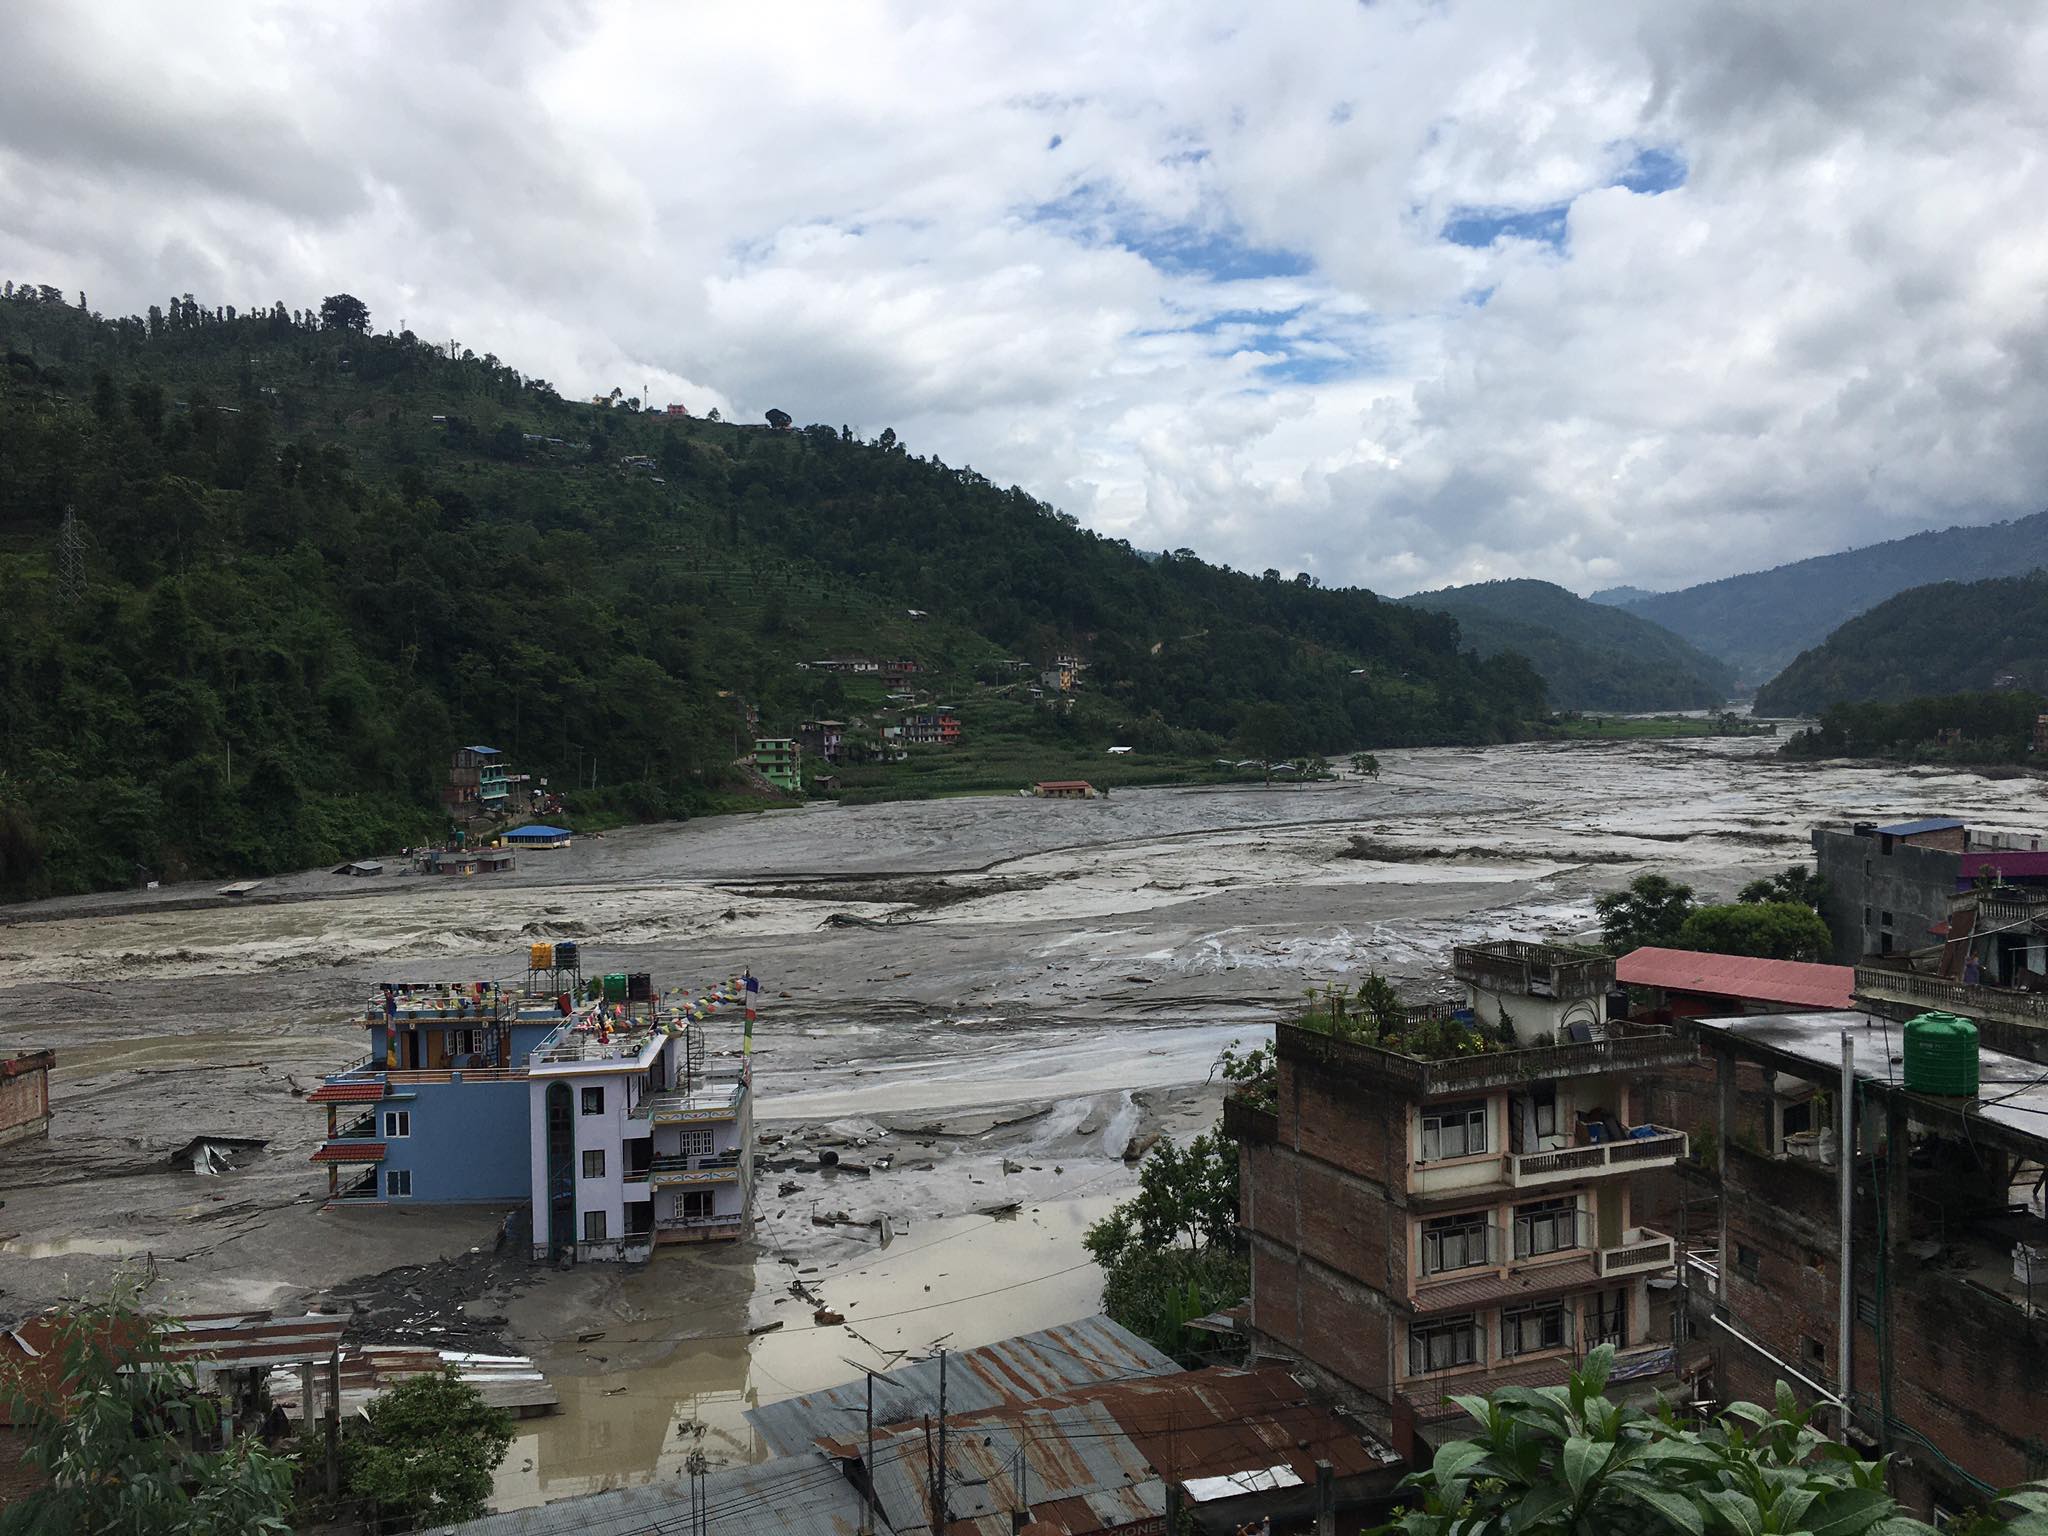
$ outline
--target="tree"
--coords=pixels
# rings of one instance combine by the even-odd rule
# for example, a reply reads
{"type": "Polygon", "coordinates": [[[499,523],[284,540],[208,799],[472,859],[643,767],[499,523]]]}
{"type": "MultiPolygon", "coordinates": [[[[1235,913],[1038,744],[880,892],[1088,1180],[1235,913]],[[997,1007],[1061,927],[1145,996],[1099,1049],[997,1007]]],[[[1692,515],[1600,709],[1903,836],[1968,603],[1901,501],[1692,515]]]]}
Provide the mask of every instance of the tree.
{"type": "Polygon", "coordinates": [[[1652,873],[1638,876],[1625,890],[1605,892],[1594,904],[1602,925],[1607,950],[1618,956],[1644,946],[1675,947],[1679,942],[1679,931],[1694,907],[1692,888],[1652,873]]]}
{"type": "Polygon", "coordinates": [[[1083,1243],[1105,1272],[1103,1310],[1171,1355],[1188,1355],[1187,1322],[1240,1299],[1249,1288],[1248,1265],[1237,1250],[1238,1156],[1235,1143],[1212,1129],[1182,1147],[1164,1137],[1141,1167],[1139,1192],[1089,1228],[1083,1243]]]}
{"type": "Polygon", "coordinates": [[[347,1492],[374,1505],[380,1516],[408,1516],[417,1524],[443,1524],[480,1518],[486,1511],[493,1473],[513,1439],[511,1416],[487,1405],[478,1389],[460,1380],[452,1371],[410,1379],[371,1406],[365,1431],[348,1444],[346,1459],[347,1492]]]}
{"type": "Polygon", "coordinates": [[[1794,902],[1818,910],[1827,893],[1827,882],[1815,874],[1806,865],[1794,865],[1775,875],[1751,881],[1740,889],[1736,898],[1741,903],[1794,902]]]}
{"type": "Polygon", "coordinates": [[[35,1371],[30,1362],[11,1368],[1,1385],[28,1443],[22,1461],[39,1475],[41,1484],[0,1510],[0,1532],[7,1536],[65,1532],[180,1532],[208,1536],[287,1531],[293,1463],[237,1435],[222,1452],[202,1452],[191,1448],[214,1440],[219,1418],[214,1400],[197,1392],[191,1365],[165,1355],[166,1321],[141,1310],[139,1285],[122,1280],[104,1297],[84,1302],[59,1316],[43,1358],[59,1362],[56,1371],[35,1371]]]}
{"type": "Polygon", "coordinates": [[[771,408],[766,413],[766,420],[773,430],[780,432],[788,430],[792,424],[793,418],[786,412],[778,408],[771,408]]]}
{"type": "MultiPolygon", "coordinates": [[[[1417,1491],[1421,1505],[1382,1530],[1407,1536],[1716,1536],[1826,1532],[1830,1536],[1934,1536],[1932,1528],[1902,1515],[1884,1488],[1884,1468],[1814,1429],[1785,1384],[1778,1384],[1774,1410],[1738,1401],[1700,1429],[1682,1426],[1666,1405],[1656,1418],[1603,1396],[1616,1352],[1605,1344],[1591,1352],[1566,1389],[1501,1389],[1489,1397],[1461,1396],[1453,1400],[1479,1427],[1470,1438],[1447,1442],[1403,1485],[1417,1491]]],[[[2030,1489],[2009,1497],[2024,1513],[2006,1529],[2014,1536],[2048,1536],[2047,1499],[2030,1489]]]]}
{"type": "Polygon", "coordinates": [[[1271,763],[1283,757],[1298,738],[1295,721],[1285,706],[1269,701],[1254,703],[1240,718],[1236,734],[1240,746],[1270,770],[1271,763]]]}
{"type": "Polygon", "coordinates": [[[368,332],[369,312],[365,303],[349,294],[341,293],[324,298],[320,307],[320,322],[323,329],[361,333],[368,332]]]}
{"type": "Polygon", "coordinates": [[[1361,777],[1368,777],[1377,780],[1380,773],[1380,766],[1375,755],[1368,753],[1353,753],[1349,760],[1349,764],[1353,773],[1361,777]]]}
{"type": "Polygon", "coordinates": [[[1810,907],[1794,901],[1764,901],[1698,907],[1687,916],[1677,934],[1677,947],[1706,952],[1787,960],[1816,961],[1825,960],[1832,948],[1832,937],[1824,920],[1810,907]]]}

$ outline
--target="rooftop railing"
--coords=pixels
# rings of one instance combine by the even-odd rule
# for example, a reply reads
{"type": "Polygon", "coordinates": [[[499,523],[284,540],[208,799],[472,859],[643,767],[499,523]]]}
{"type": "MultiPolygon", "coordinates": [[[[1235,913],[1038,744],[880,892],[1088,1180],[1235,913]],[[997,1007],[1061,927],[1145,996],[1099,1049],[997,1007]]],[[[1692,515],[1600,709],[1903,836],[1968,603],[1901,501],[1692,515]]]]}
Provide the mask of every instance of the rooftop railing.
{"type": "Polygon", "coordinates": [[[1573,947],[1509,940],[1458,946],[1453,949],[1453,974],[1458,980],[1483,989],[1571,1000],[1601,996],[1614,985],[1614,960],[1604,954],[1573,947]]]}
{"type": "Polygon", "coordinates": [[[1549,1079],[1688,1064],[1696,1059],[1696,1049],[1668,1028],[1611,1021],[1608,1039],[1480,1053],[1432,1061],[1288,1024],[1276,1026],[1276,1046],[1280,1060],[1409,1097],[1420,1098],[1549,1079]]]}

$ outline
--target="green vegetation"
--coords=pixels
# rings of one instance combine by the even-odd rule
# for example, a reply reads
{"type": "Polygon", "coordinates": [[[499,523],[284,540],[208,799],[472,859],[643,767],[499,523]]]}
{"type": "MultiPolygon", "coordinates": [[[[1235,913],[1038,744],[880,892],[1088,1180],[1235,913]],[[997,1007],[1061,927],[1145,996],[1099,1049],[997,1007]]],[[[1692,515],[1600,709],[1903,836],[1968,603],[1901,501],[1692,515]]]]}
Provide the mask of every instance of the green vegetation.
{"type": "Polygon", "coordinates": [[[1454,615],[1465,644],[1484,656],[1514,651],[1528,658],[1544,680],[1551,703],[1559,709],[1624,711],[1718,707],[1734,692],[1735,678],[1732,667],[1655,623],[1621,608],[1593,603],[1549,582],[1512,578],[1444,589],[1402,599],[1406,604],[1454,615]]]}
{"type": "Polygon", "coordinates": [[[1692,888],[1657,874],[1641,874],[1624,890],[1606,892],[1595,900],[1609,954],[1621,955],[1645,946],[1778,959],[1824,961],[1832,947],[1831,935],[1817,909],[1827,886],[1805,866],[1791,866],[1778,874],[1747,883],[1733,904],[1701,905],[1695,902],[1692,888]]]}
{"type": "Polygon", "coordinates": [[[2048,572],[2036,570],[2029,574],[1968,582],[1942,582],[1912,587],[1845,623],[1795,659],[1757,693],[1757,711],[1785,715],[1814,715],[1837,703],[1898,702],[1924,696],[1959,694],[1989,688],[2002,673],[2028,689],[2048,689],[2048,572]]]}
{"type": "Polygon", "coordinates": [[[461,1381],[452,1371],[409,1379],[380,1398],[368,1412],[366,1426],[346,1443],[345,1491],[370,1509],[373,1528],[388,1528],[387,1522],[402,1520],[414,1528],[478,1519],[487,1513],[494,1472],[513,1439],[512,1418],[505,1412],[489,1407],[477,1388],[461,1381]]]}
{"type": "MultiPolygon", "coordinates": [[[[1934,1528],[1904,1515],[1885,1489],[1885,1463],[1865,1461],[1850,1447],[1821,1433],[1784,1383],[1778,1383],[1774,1408],[1736,1401],[1702,1424],[1684,1423],[1666,1403],[1653,1415],[1604,1396],[1616,1352],[1605,1344],[1591,1351],[1564,1388],[1507,1388],[1454,1400],[1477,1425],[1476,1434],[1441,1445],[1430,1464],[1405,1480],[1420,1504],[1382,1530],[1389,1536],[1795,1536],[1935,1536],[1934,1528]]],[[[1996,1509],[1969,1524],[1975,1536],[2048,1536],[2048,1492],[2034,1484],[1991,1500],[1996,1509]]]]}
{"type": "Polygon", "coordinates": [[[1578,714],[1555,715],[1535,726],[1533,733],[1540,740],[1625,740],[1739,736],[1776,734],[1776,725],[1750,722],[1731,712],[1723,712],[1707,717],[1672,715],[1634,718],[1578,714]]]}
{"type": "Polygon", "coordinates": [[[1386,979],[1370,969],[1353,993],[1336,983],[1307,992],[1303,1011],[1294,1021],[1299,1027],[1355,1043],[1369,1045],[1428,1061],[1483,1054],[1514,1048],[1516,1042],[1511,1021],[1505,1014],[1490,1029],[1483,1020],[1467,1024],[1438,1009],[1408,1007],[1386,979]]]}
{"type": "Polygon", "coordinates": [[[1170,1137],[1160,1140],[1141,1166],[1139,1192],[1089,1228],[1083,1243],[1105,1273],[1103,1308],[1108,1315],[1176,1358],[1193,1362],[1196,1340],[1186,1326],[1190,1321],[1240,1301],[1250,1290],[1249,1266],[1236,1231],[1239,1208],[1239,1159],[1236,1144],[1214,1129],[1179,1147],[1170,1137]]]}
{"type": "MultiPolygon", "coordinates": [[[[1819,645],[1834,631],[1899,594],[1932,582],[1976,582],[2048,564],[2048,512],[2010,522],[1940,530],[1637,599],[1625,610],[1662,625],[1706,651],[1734,664],[1743,682],[1758,685],[1786,670],[1802,652],[1819,645]]],[[[1934,686],[1909,683],[1893,691],[1867,694],[1823,695],[1796,709],[1774,692],[1768,708],[1759,698],[1758,713],[1804,713],[1836,697],[1897,697],[1934,686]]],[[[1968,619],[1981,652],[1992,648],[1981,631],[2003,627],[2004,613],[1989,627],[1982,609],[1968,619]]],[[[1973,674],[1942,682],[1941,688],[1982,686],[1989,678],[1973,674]]],[[[2004,665],[1985,653],[1978,666],[2004,665]]]]}
{"type": "Polygon", "coordinates": [[[1019,785],[1127,737],[1154,761],[1118,771],[1180,776],[1255,725],[1277,754],[1509,739],[1544,710],[1541,680],[1520,657],[1461,654],[1456,622],[1357,591],[1215,568],[1183,549],[1149,559],[1023,493],[907,450],[890,430],[865,443],[844,427],[744,427],[571,401],[499,360],[370,330],[372,316],[345,294],[308,309],[204,309],[188,295],[138,318],[100,319],[48,289],[0,287],[0,572],[10,591],[0,633],[0,895],[123,886],[143,876],[244,875],[323,863],[430,837],[444,825],[435,799],[452,745],[487,742],[567,797],[566,819],[683,817],[728,804],[751,703],[766,733],[787,734],[803,716],[880,702],[837,677],[796,666],[840,651],[917,659],[919,688],[960,707],[970,741],[990,700],[1021,708],[987,717],[1019,785]],[[1032,674],[1069,649],[1086,656],[1085,709],[1031,708],[1032,674]],[[1282,711],[1284,728],[1251,717],[1260,704],[1282,711]]]}
{"type": "Polygon", "coordinates": [[[165,1355],[167,1323],[140,1310],[135,1287],[124,1281],[103,1297],[78,1303],[58,1317],[47,1353],[60,1363],[48,1374],[23,1367],[0,1384],[26,1441],[21,1460],[37,1476],[37,1485],[0,1509],[0,1532],[7,1536],[54,1536],[58,1533],[177,1532],[201,1536],[235,1536],[286,1531],[294,1463],[236,1435],[221,1452],[194,1449],[212,1443],[220,1423],[215,1401],[198,1392],[191,1365],[165,1355]]]}
{"type": "Polygon", "coordinates": [[[1791,737],[1781,752],[1795,759],[1868,758],[1975,766],[2018,765],[2032,761],[2032,735],[2037,717],[2048,710],[2048,698],[2033,692],[2015,690],[1914,698],[1897,703],[1857,703],[1832,705],[1822,712],[1817,725],[1791,737]]]}

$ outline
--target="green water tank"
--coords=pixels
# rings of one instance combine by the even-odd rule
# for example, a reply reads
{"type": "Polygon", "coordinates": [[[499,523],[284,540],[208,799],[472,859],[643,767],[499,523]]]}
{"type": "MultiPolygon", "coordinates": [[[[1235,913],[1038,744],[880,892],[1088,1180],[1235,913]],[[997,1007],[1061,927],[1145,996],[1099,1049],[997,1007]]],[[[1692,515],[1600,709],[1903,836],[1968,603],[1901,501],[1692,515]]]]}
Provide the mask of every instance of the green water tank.
{"type": "Polygon", "coordinates": [[[1908,1091],[1937,1095],[1963,1097],[1976,1097],[1979,1085],[1978,1030],[1971,1020],[1936,1010],[1915,1016],[1904,1025],[1904,1085],[1908,1091]]]}
{"type": "Polygon", "coordinates": [[[627,976],[623,973],[608,973],[603,978],[603,996],[607,1002],[623,1002],[627,1000],[628,994],[627,976]]]}

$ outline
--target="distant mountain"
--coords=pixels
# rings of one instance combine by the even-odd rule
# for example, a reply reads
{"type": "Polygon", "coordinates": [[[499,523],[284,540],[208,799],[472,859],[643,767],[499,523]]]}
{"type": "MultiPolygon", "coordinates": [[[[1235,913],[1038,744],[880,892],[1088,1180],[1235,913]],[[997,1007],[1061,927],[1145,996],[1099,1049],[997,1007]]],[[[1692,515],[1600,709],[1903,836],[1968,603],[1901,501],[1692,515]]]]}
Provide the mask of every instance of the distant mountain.
{"type": "Polygon", "coordinates": [[[1755,712],[1774,715],[1816,714],[1831,704],[1892,701],[2018,687],[2048,692],[2048,573],[2036,573],[1966,583],[1946,582],[1910,588],[1841,626],[1822,644],[1805,652],[1756,694],[1755,712]]]}
{"type": "Polygon", "coordinates": [[[1757,684],[1780,672],[1802,651],[1819,644],[1836,627],[1902,591],[1932,582],[1973,580],[2022,573],[2048,563],[2048,511],[2009,522],[1938,530],[1634,600],[1627,609],[1666,627],[1706,651],[1734,664],[1742,683],[1757,684]]]}
{"type": "Polygon", "coordinates": [[[1622,585],[1596,591],[1588,596],[1587,601],[1605,606],[1626,607],[1640,601],[1662,595],[1651,590],[1629,585],[1622,585]]]}
{"type": "Polygon", "coordinates": [[[1464,644],[1485,657],[1513,651],[1527,658],[1543,676],[1553,708],[1622,711],[1712,707],[1727,701],[1734,687],[1733,669],[1654,623],[1624,609],[1596,604],[1554,584],[1530,579],[1510,579],[1444,589],[1400,599],[1404,604],[1450,614],[1457,619],[1464,644]]]}

